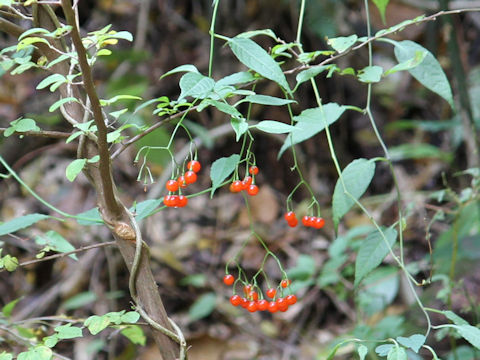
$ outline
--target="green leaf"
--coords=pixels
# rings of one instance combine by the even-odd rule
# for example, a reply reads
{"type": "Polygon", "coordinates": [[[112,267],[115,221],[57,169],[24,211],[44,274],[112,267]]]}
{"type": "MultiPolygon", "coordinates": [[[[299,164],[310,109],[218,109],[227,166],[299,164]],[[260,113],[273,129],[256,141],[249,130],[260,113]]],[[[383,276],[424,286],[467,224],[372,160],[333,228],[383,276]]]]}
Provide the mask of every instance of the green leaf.
{"type": "Polygon", "coordinates": [[[114,31],[113,33],[109,33],[108,36],[108,38],[122,39],[125,40],[132,42],[133,40],[133,36],[130,32],[126,31],[120,31],[118,32],[114,31]]]}
{"type": "Polygon", "coordinates": [[[246,71],[244,72],[238,72],[227,76],[217,81],[216,85],[219,86],[226,86],[231,85],[242,84],[250,82],[254,80],[255,80],[255,78],[250,72],[246,71]]]}
{"type": "MultiPolygon", "coordinates": [[[[55,231],[51,230],[44,234],[36,237],[35,242],[41,245],[48,245],[51,250],[63,253],[69,252],[75,250],[75,247],[68,242],[64,237],[55,231]]],[[[75,260],[79,260],[75,254],[71,254],[68,256],[75,260]]]]}
{"type": "Polygon", "coordinates": [[[424,60],[416,67],[408,70],[410,74],[427,88],[445,99],[453,109],[454,105],[452,91],[448,80],[441,66],[434,56],[426,49],[422,46],[410,40],[405,40],[400,42],[396,42],[394,51],[397,59],[400,62],[406,61],[414,57],[417,51],[421,51],[426,53],[424,60]]]}
{"type": "Polygon", "coordinates": [[[278,63],[260,46],[250,39],[235,37],[228,42],[228,43],[236,57],[246,66],[262,76],[279,84],[283,88],[289,92],[291,91],[284,75],[278,63]]]}
{"type": "Polygon", "coordinates": [[[350,209],[355,203],[354,199],[358,200],[364,193],[368,187],[374,175],[375,169],[375,163],[373,160],[361,159],[356,159],[348,165],[342,172],[343,185],[340,177],[337,181],[334,191],[332,203],[333,218],[335,227],[337,227],[340,220],[350,209]]]}
{"type": "Polygon", "coordinates": [[[146,337],[141,327],[137,325],[131,325],[121,330],[121,334],[130,340],[133,344],[138,345],[145,346],[146,342],[146,337]]]}
{"type": "Polygon", "coordinates": [[[262,131],[275,134],[286,133],[292,132],[295,128],[296,127],[281,122],[269,120],[264,120],[266,121],[261,121],[257,124],[250,127],[255,128],[256,128],[262,131]]]}
{"type": "Polygon", "coordinates": [[[92,303],[97,300],[97,297],[95,293],[91,291],[86,291],[73,296],[64,302],[62,306],[65,310],[74,310],[82,307],[91,303],[92,303]]]}
{"type": "Polygon", "coordinates": [[[424,335],[420,334],[415,334],[408,337],[409,338],[400,336],[396,338],[397,342],[407,348],[411,348],[415,353],[418,353],[419,349],[422,347],[425,342],[426,339],[424,335]]]}
{"type": "Polygon", "coordinates": [[[103,220],[100,215],[98,208],[93,208],[78,214],[76,214],[77,219],[76,219],[79,224],[88,226],[91,225],[99,225],[103,224],[103,220]]]}
{"type": "Polygon", "coordinates": [[[202,99],[207,97],[211,92],[215,85],[215,81],[211,78],[205,76],[201,74],[193,72],[189,72],[181,77],[179,84],[181,89],[181,93],[178,100],[179,102],[188,97],[198,98],[202,99]]]}
{"type": "Polygon", "coordinates": [[[375,352],[380,356],[387,356],[387,355],[391,350],[394,346],[393,344],[382,344],[384,345],[380,345],[375,348],[375,352]]]}
{"type": "Polygon", "coordinates": [[[258,29],[260,30],[255,30],[244,32],[238,35],[237,34],[237,38],[249,38],[260,35],[264,35],[268,36],[277,41],[279,39],[278,38],[274,32],[270,29],[258,29]]]}
{"type": "Polygon", "coordinates": [[[72,183],[75,179],[80,173],[85,165],[87,161],[87,159],[76,159],[67,166],[66,171],[66,175],[67,179],[72,183]]]}
{"type": "Polygon", "coordinates": [[[382,76],[383,70],[383,68],[379,66],[373,65],[375,66],[368,66],[363,69],[359,71],[358,77],[359,81],[366,83],[375,83],[380,81],[382,76]]]}
{"type": "Polygon", "coordinates": [[[69,323],[69,324],[58,326],[53,329],[59,334],[57,335],[59,339],[71,339],[81,337],[83,336],[81,327],[76,327],[69,323]]]}
{"type": "Polygon", "coordinates": [[[18,354],[17,360],[51,360],[53,356],[53,353],[51,349],[43,345],[37,345],[36,347],[32,348],[25,352],[18,354]]]}
{"type": "Polygon", "coordinates": [[[143,219],[147,217],[157,208],[161,205],[162,201],[161,199],[151,199],[144,201],[137,204],[134,208],[133,208],[129,210],[136,213],[136,219],[139,220],[143,219]]]}
{"type": "Polygon", "coordinates": [[[43,89],[51,85],[50,90],[53,91],[52,88],[56,83],[63,84],[61,83],[66,83],[67,81],[66,77],[60,74],[53,74],[44,79],[37,85],[36,89],[43,89]]]}
{"type": "Polygon", "coordinates": [[[480,329],[476,327],[469,325],[458,325],[456,327],[459,334],[472,345],[476,348],[480,350],[480,329]]]}
{"type": "Polygon", "coordinates": [[[8,318],[10,317],[12,312],[16,305],[22,298],[23,297],[21,297],[11,301],[2,307],[2,312],[4,316],[4,317],[8,318]]]}
{"type": "Polygon", "coordinates": [[[92,335],[96,335],[97,334],[106,328],[110,323],[110,318],[106,316],[102,316],[94,315],[92,316],[91,316],[85,320],[84,324],[88,329],[92,335]]]}
{"type": "Polygon", "coordinates": [[[56,333],[55,334],[45,337],[42,340],[44,345],[50,348],[53,348],[59,341],[59,339],[56,333]]]}
{"type": "Polygon", "coordinates": [[[347,50],[352,46],[354,45],[358,38],[358,36],[354,34],[347,37],[341,37],[331,38],[327,39],[327,44],[329,45],[339,53],[341,53],[347,50]]]}
{"type": "Polygon", "coordinates": [[[17,51],[24,49],[33,44],[38,43],[43,43],[49,45],[49,43],[46,39],[38,37],[27,37],[19,42],[17,46],[17,51]]]}
{"type": "Polygon", "coordinates": [[[206,284],[206,276],[203,274],[193,274],[185,277],[180,280],[179,284],[182,286],[190,285],[199,288],[204,287],[206,284]]]}
{"type": "Polygon", "coordinates": [[[41,220],[49,218],[49,216],[42,214],[35,213],[19,217],[3,223],[0,226],[0,236],[8,234],[13,233],[19,230],[30,226],[41,220]]]}
{"type": "Polygon", "coordinates": [[[315,261],[311,255],[302,254],[298,257],[296,266],[292,268],[287,271],[288,277],[290,279],[301,279],[305,280],[312,276],[315,272],[316,268],[315,261]]]}
{"type": "Polygon", "coordinates": [[[447,162],[451,161],[453,157],[452,153],[446,152],[435,146],[430,144],[424,143],[408,143],[392,147],[389,150],[390,157],[392,161],[396,161],[408,159],[422,159],[426,158],[439,159],[447,162]]]}
{"type": "Polygon", "coordinates": [[[130,311],[122,315],[120,319],[122,323],[135,323],[139,320],[140,316],[140,315],[138,312],[134,311],[130,311]]]}
{"type": "Polygon", "coordinates": [[[123,95],[117,95],[109,99],[101,99],[100,102],[102,106],[108,106],[120,100],[142,100],[142,98],[138,96],[131,95],[125,94],[121,94],[123,95]]]}
{"type": "Polygon", "coordinates": [[[78,104],[78,100],[76,98],[72,97],[66,97],[68,98],[63,98],[57,101],[49,107],[49,112],[52,112],[56,110],[61,106],[67,103],[72,102],[77,102],[78,104]]]}
{"type": "Polygon", "coordinates": [[[3,264],[3,266],[7,271],[11,272],[15,271],[18,266],[19,263],[17,258],[10,255],[5,255],[1,260],[3,264]]]}
{"type": "Polygon", "coordinates": [[[243,119],[244,118],[242,114],[233,106],[225,102],[209,99],[205,99],[200,105],[198,109],[198,111],[202,111],[205,107],[209,106],[213,106],[214,107],[220,111],[239,119],[243,119]]]}
{"type": "Polygon", "coordinates": [[[389,253],[389,249],[385,242],[387,242],[391,248],[396,240],[397,234],[396,230],[392,228],[389,228],[385,230],[382,229],[383,235],[377,230],[368,235],[366,239],[362,243],[358,252],[355,264],[355,277],[354,286],[358,286],[358,285],[364,277],[374,269],[379,266],[385,257],[389,253]]]}
{"type": "Polygon", "coordinates": [[[409,70],[414,68],[420,64],[425,58],[427,54],[426,52],[422,51],[416,51],[414,57],[402,62],[401,62],[393,67],[386,71],[385,70],[384,76],[385,76],[401,71],[409,70]]]}
{"type": "Polygon", "coordinates": [[[16,132],[23,133],[21,132],[34,131],[39,131],[41,130],[36,124],[35,120],[28,118],[22,119],[24,118],[20,118],[10,122],[10,126],[5,130],[4,135],[6,138],[16,132]]]}
{"type": "Polygon", "coordinates": [[[361,344],[358,348],[357,351],[359,355],[359,359],[362,360],[364,360],[366,355],[367,355],[368,351],[368,349],[365,345],[361,344]]]}
{"type": "Polygon", "coordinates": [[[394,346],[389,352],[387,356],[387,360],[407,360],[407,357],[405,349],[402,347],[394,346]]]}
{"type": "Polygon", "coordinates": [[[225,157],[218,159],[214,162],[212,164],[210,172],[210,176],[212,183],[212,187],[211,194],[212,198],[215,191],[222,183],[235,169],[241,157],[237,154],[234,154],[229,157],[225,157]]]}
{"type": "Polygon", "coordinates": [[[160,79],[173,74],[181,72],[190,72],[199,73],[198,69],[193,65],[191,64],[186,64],[177,67],[169,71],[161,76],[160,79]]]}
{"type": "MultiPolygon", "coordinates": [[[[5,352],[4,350],[0,355],[0,360],[11,360],[13,359],[13,355],[5,352]]],[[[2,1],[0,0],[0,5],[2,5],[2,1]]]]}
{"type": "Polygon", "coordinates": [[[212,313],[216,306],[216,294],[212,292],[201,295],[192,305],[189,310],[189,316],[192,322],[203,318],[208,316],[212,313]]]}
{"type": "Polygon", "coordinates": [[[308,109],[305,110],[299,115],[292,118],[296,122],[295,127],[287,137],[277,156],[280,157],[286,149],[296,144],[304,141],[312,137],[324,129],[326,124],[330,125],[337,121],[346,109],[346,107],[333,103],[329,103],[320,107],[308,109]]]}
{"type": "Polygon", "coordinates": [[[377,7],[380,13],[383,22],[385,25],[386,21],[385,14],[387,6],[389,2],[389,0],[373,0],[374,3],[377,7]]]}
{"type": "Polygon", "coordinates": [[[454,324],[459,325],[469,325],[469,323],[465,320],[453,312],[454,311],[446,310],[448,311],[443,311],[443,314],[450,320],[454,322],[454,324]]]}
{"type": "Polygon", "coordinates": [[[236,136],[236,141],[238,142],[240,138],[248,129],[248,124],[244,118],[238,118],[232,117],[231,120],[231,124],[233,129],[234,129],[236,136]]]}
{"type": "Polygon", "coordinates": [[[295,91],[301,83],[308,81],[321,73],[326,70],[332,67],[332,65],[317,65],[319,66],[314,66],[306,70],[301,71],[301,72],[296,75],[296,82],[297,82],[296,86],[294,90],[295,91]]]}
{"type": "Polygon", "coordinates": [[[296,101],[294,100],[285,99],[271,96],[264,95],[260,95],[256,94],[257,95],[250,95],[246,97],[242,100],[242,102],[246,101],[247,102],[258,104],[266,105],[279,106],[288,104],[292,103],[296,103],[296,101]]]}

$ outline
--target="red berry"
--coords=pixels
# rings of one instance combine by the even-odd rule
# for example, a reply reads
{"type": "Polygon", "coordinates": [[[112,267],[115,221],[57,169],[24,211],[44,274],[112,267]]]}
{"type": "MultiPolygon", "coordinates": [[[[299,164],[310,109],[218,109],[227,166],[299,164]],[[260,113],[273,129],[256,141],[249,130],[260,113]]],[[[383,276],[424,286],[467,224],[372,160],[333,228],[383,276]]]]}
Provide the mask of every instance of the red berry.
{"type": "Polygon", "coordinates": [[[241,191],[242,191],[243,185],[242,187],[242,182],[239,180],[235,180],[237,181],[233,181],[230,185],[230,191],[233,193],[237,193],[241,191]]]}
{"type": "Polygon", "coordinates": [[[257,307],[259,311],[264,311],[268,309],[269,303],[267,300],[263,299],[257,302],[257,307]]]}
{"type": "Polygon", "coordinates": [[[229,274],[226,274],[223,279],[224,284],[228,286],[230,286],[234,283],[235,279],[233,275],[229,274]]]}
{"type": "Polygon", "coordinates": [[[247,190],[250,185],[251,185],[253,180],[251,176],[247,176],[247,178],[246,176],[242,182],[242,190],[247,190]]]}
{"type": "Polygon", "coordinates": [[[285,298],[280,298],[276,301],[278,309],[278,310],[282,311],[286,311],[287,310],[289,305],[288,304],[285,298]]]}
{"type": "Polygon", "coordinates": [[[266,292],[266,294],[268,297],[273,299],[275,297],[276,293],[276,289],[272,288],[269,288],[266,292]]]}
{"type": "Polygon", "coordinates": [[[292,295],[287,295],[285,299],[288,305],[292,305],[296,303],[297,302],[297,298],[296,295],[290,294],[292,295]]]}
{"type": "Polygon", "coordinates": [[[176,192],[178,190],[179,186],[178,182],[176,180],[172,179],[166,182],[166,189],[171,192],[176,192]]]}
{"type": "Polygon", "coordinates": [[[187,169],[192,171],[196,173],[198,173],[200,171],[201,167],[201,165],[199,161],[195,160],[190,160],[187,165],[187,169]]]}
{"type": "Polygon", "coordinates": [[[292,220],[293,221],[288,222],[288,225],[291,227],[296,227],[298,223],[298,219],[296,218],[292,220]]]}
{"type": "Polygon", "coordinates": [[[247,192],[250,196],[254,196],[258,194],[259,190],[258,186],[256,185],[251,185],[247,188],[247,192]]]}
{"type": "Polygon", "coordinates": [[[258,167],[254,165],[249,168],[249,173],[252,175],[257,175],[259,171],[258,167]]]}
{"type": "Polygon", "coordinates": [[[287,288],[291,283],[291,281],[287,279],[285,279],[281,281],[281,287],[283,288],[287,288]]]}
{"type": "Polygon", "coordinates": [[[302,224],[307,227],[309,226],[309,223],[310,217],[306,215],[307,216],[303,216],[302,219],[302,224]]]}
{"type": "Polygon", "coordinates": [[[242,298],[238,295],[233,295],[232,297],[231,295],[230,301],[233,306],[237,306],[241,304],[242,302],[242,298]]]}
{"type": "Polygon", "coordinates": [[[179,176],[177,180],[180,188],[186,188],[187,186],[187,184],[184,176],[182,175],[180,176],[179,176]]]}
{"type": "Polygon", "coordinates": [[[184,207],[186,206],[188,202],[188,198],[187,197],[183,195],[179,195],[177,198],[177,201],[176,206],[179,207],[184,207]]]}
{"type": "Polygon", "coordinates": [[[270,303],[269,301],[268,310],[269,312],[274,313],[278,311],[278,306],[276,302],[275,301],[271,301],[270,303]]]}
{"type": "Polygon", "coordinates": [[[258,299],[258,294],[257,292],[252,290],[252,291],[249,292],[247,298],[251,300],[257,301],[258,299]]]}
{"type": "Polygon", "coordinates": [[[240,304],[243,308],[247,308],[247,307],[249,303],[249,302],[245,297],[241,299],[241,304],[240,304]]]}
{"type": "Polygon", "coordinates": [[[167,195],[165,196],[163,201],[165,205],[169,207],[173,207],[177,206],[178,198],[178,196],[176,195],[167,195]]]}
{"type": "Polygon", "coordinates": [[[249,284],[246,285],[245,284],[243,289],[246,296],[251,290],[252,292],[253,286],[254,285],[249,284]]]}
{"type": "Polygon", "coordinates": [[[325,225],[325,221],[324,219],[320,217],[316,217],[313,223],[313,227],[317,229],[321,229],[325,225]]]}
{"type": "Polygon", "coordinates": [[[184,176],[186,184],[191,184],[197,181],[197,175],[194,171],[190,171],[190,170],[186,172],[185,172],[184,176]]]}
{"type": "Polygon", "coordinates": [[[256,301],[249,301],[247,305],[247,309],[248,311],[253,313],[253,312],[257,311],[257,305],[256,301]]]}
{"type": "Polygon", "coordinates": [[[296,214],[292,211],[288,211],[290,212],[285,213],[284,217],[287,222],[291,222],[296,219],[296,214]]]}

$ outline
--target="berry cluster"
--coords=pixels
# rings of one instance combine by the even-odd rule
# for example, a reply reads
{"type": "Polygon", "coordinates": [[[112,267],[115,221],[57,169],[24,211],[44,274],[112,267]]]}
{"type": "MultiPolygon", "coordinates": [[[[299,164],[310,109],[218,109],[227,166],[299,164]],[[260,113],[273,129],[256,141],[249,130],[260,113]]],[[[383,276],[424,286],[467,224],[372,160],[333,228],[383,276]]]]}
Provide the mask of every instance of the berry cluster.
{"type": "Polygon", "coordinates": [[[246,191],[248,195],[253,196],[257,195],[259,191],[258,187],[254,182],[254,177],[258,174],[259,170],[257,166],[254,165],[249,168],[249,174],[253,176],[246,176],[243,181],[236,180],[231,183],[229,188],[232,193],[237,193],[242,191],[246,191]]]}
{"type": "MultiPolygon", "coordinates": [[[[321,217],[311,216],[306,215],[302,217],[302,224],[307,227],[312,227],[317,229],[321,229],[325,224],[325,220],[321,217]]],[[[298,220],[295,213],[292,211],[288,211],[290,212],[285,213],[284,217],[290,227],[296,227],[298,223],[298,220]]]]}
{"type": "MultiPolygon", "coordinates": [[[[251,284],[248,284],[243,287],[244,295],[243,297],[237,294],[232,295],[230,298],[230,303],[234,306],[240,306],[252,313],[258,311],[268,311],[272,313],[279,311],[284,312],[288,310],[289,306],[294,305],[297,301],[296,295],[292,294],[282,297],[275,298],[277,294],[277,289],[273,288],[269,288],[266,292],[266,296],[272,300],[263,299],[263,294],[259,300],[259,293],[255,290],[255,286],[251,284]]],[[[235,280],[234,275],[226,274],[223,280],[226,285],[230,286],[234,284],[235,280]]],[[[285,279],[280,282],[280,287],[284,289],[288,287],[292,282],[289,280],[285,279]]]]}
{"type": "Polygon", "coordinates": [[[196,182],[197,180],[197,173],[201,170],[201,165],[199,161],[195,160],[190,160],[187,165],[187,171],[176,179],[171,179],[167,181],[165,186],[169,193],[169,194],[164,196],[164,204],[168,207],[182,207],[186,206],[188,202],[188,198],[180,193],[177,196],[176,192],[187,187],[187,186],[196,182]]]}

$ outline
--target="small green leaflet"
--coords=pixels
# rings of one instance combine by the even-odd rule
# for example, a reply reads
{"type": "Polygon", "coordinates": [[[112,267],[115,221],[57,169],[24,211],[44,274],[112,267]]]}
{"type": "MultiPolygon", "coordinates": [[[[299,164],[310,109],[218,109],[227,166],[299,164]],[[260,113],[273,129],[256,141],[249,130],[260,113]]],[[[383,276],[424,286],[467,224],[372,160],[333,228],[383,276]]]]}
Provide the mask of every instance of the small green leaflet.
{"type": "Polygon", "coordinates": [[[255,78],[250,72],[244,71],[246,72],[238,72],[227,76],[217,81],[217,85],[220,86],[226,86],[231,85],[242,84],[250,82],[256,79],[255,78]]]}
{"type": "Polygon", "coordinates": [[[244,32],[238,35],[237,34],[237,38],[249,38],[260,35],[265,35],[270,37],[276,41],[278,40],[278,38],[274,32],[270,29],[258,29],[260,30],[255,30],[244,32]]]}
{"type": "Polygon", "coordinates": [[[95,293],[91,291],[87,291],[75,295],[68,299],[63,303],[61,307],[66,310],[74,310],[84,306],[88,304],[92,303],[97,300],[97,297],[95,293]]]}
{"type": "Polygon", "coordinates": [[[15,271],[19,264],[18,259],[15,257],[7,254],[2,258],[0,258],[0,269],[4,267],[7,271],[11,272],[15,271]]]}
{"type": "Polygon", "coordinates": [[[375,169],[375,163],[373,160],[361,159],[356,159],[349,164],[342,172],[343,185],[340,177],[337,181],[334,191],[332,205],[333,217],[335,228],[337,228],[340,220],[350,209],[355,203],[354,199],[358,200],[361,197],[368,187],[374,175],[375,169]]]}
{"type": "Polygon", "coordinates": [[[237,154],[234,154],[229,157],[225,157],[218,159],[214,162],[212,164],[210,172],[210,177],[212,181],[212,185],[211,196],[212,198],[215,191],[222,183],[235,169],[241,157],[237,154]]]}
{"type": "Polygon", "coordinates": [[[203,99],[209,95],[213,89],[215,85],[215,81],[212,79],[201,74],[193,72],[189,72],[181,77],[179,84],[181,89],[181,93],[179,97],[178,101],[181,101],[190,96],[190,97],[203,99]]]}
{"type": "Polygon", "coordinates": [[[288,104],[292,103],[296,103],[296,101],[294,100],[284,99],[276,97],[264,95],[260,95],[256,94],[257,95],[250,95],[245,97],[241,102],[248,102],[258,104],[266,105],[279,106],[288,104]]]}
{"type": "Polygon", "coordinates": [[[409,338],[400,336],[396,338],[399,344],[403,345],[407,348],[411,348],[415,353],[418,353],[419,349],[422,347],[426,340],[424,335],[419,334],[415,334],[408,337],[409,338]]]}
{"type": "Polygon", "coordinates": [[[51,360],[53,356],[53,353],[51,349],[43,345],[38,345],[33,348],[30,348],[28,351],[18,354],[17,360],[51,360]]]}
{"type": "Polygon", "coordinates": [[[294,130],[296,128],[295,127],[278,121],[266,120],[265,121],[261,121],[257,124],[250,127],[255,128],[256,128],[262,131],[275,134],[288,133],[294,130]]]}
{"type": "Polygon", "coordinates": [[[349,49],[357,41],[358,37],[358,36],[354,34],[347,37],[328,38],[327,43],[329,45],[339,53],[342,53],[349,49]]]}
{"type": "Polygon", "coordinates": [[[324,71],[330,68],[336,66],[334,65],[317,65],[319,66],[314,66],[306,70],[301,71],[301,72],[296,75],[296,79],[297,83],[295,87],[294,92],[295,92],[298,87],[301,83],[305,82],[318,75],[324,71]]]}
{"type": "Polygon", "coordinates": [[[161,205],[162,201],[163,200],[157,199],[149,199],[139,203],[134,207],[129,210],[133,212],[136,214],[136,220],[140,220],[147,217],[156,209],[161,205]]]}
{"type": "Polygon", "coordinates": [[[67,179],[72,183],[82,170],[85,165],[87,161],[87,159],[76,159],[67,166],[66,171],[66,175],[67,179]]]}
{"type": "Polygon", "coordinates": [[[58,326],[53,329],[59,334],[57,335],[59,339],[71,339],[84,336],[82,334],[82,329],[78,327],[72,326],[71,322],[69,324],[58,326]]]}
{"type": "Polygon", "coordinates": [[[389,0],[373,0],[374,3],[377,7],[380,13],[383,22],[385,25],[386,21],[385,14],[387,6],[389,2],[389,0]]]}
{"type": "Polygon", "coordinates": [[[35,213],[19,217],[3,223],[0,226],[0,236],[15,232],[19,230],[30,226],[43,219],[49,218],[49,216],[43,214],[35,213]]]}
{"type": "Polygon", "coordinates": [[[85,320],[84,324],[88,329],[92,335],[96,335],[97,334],[106,328],[110,323],[110,319],[106,316],[102,316],[94,315],[92,316],[91,316],[85,320]]]}
{"type": "Polygon", "coordinates": [[[145,346],[146,342],[146,337],[141,327],[137,325],[130,325],[121,330],[121,334],[126,337],[134,344],[138,345],[145,346]]]}
{"type": "Polygon", "coordinates": [[[368,349],[365,345],[361,344],[358,348],[357,351],[359,355],[360,360],[364,360],[366,355],[367,355],[368,351],[368,349]]]}
{"type": "Polygon", "coordinates": [[[208,316],[212,313],[216,306],[216,294],[212,292],[204,294],[195,301],[189,310],[189,316],[192,322],[203,318],[208,316]]]}
{"type": "Polygon", "coordinates": [[[231,120],[231,124],[233,129],[234,129],[236,136],[236,141],[238,142],[241,137],[248,129],[248,124],[244,118],[238,118],[232,117],[231,120]]]}
{"type": "Polygon", "coordinates": [[[291,146],[304,141],[312,137],[324,129],[326,124],[330,125],[336,121],[342,115],[346,108],[335,103],[329,103],[320,107],[303,110],[301,114],[298,115],[292,118],[296,123],[293,130],[291,130],[279,152],[278,158],[280,158],[284,151],[291,146]]]}
{"type": "Polygon", "coordinates": [[[452,91],[448,80],[442,68],[434,56],[426,49],[420,45],[410,40],[405,40],[400,42],[396,42],[394,51],[396,57],[399,62],[407,61],[415,56],[416,52],[419,51],[426,53],[425,57],[419,65],[409,70],[410,74],[427,88],[445,99],[454,110],[454,105],[452,91]]]}
{"type": "Polygon", "coordinates": [[[4,317],[8,318],[10,317],[12,312],[16,305],[22,298],[22,297],[15,299],[6,304],[2,309],[2,313],[4,317]]]}
{"type": "Polygon", "coordinates": [[[260,46],[250,39],[235,37],[228,42],[228,44],[237,58],[246,66],[262,76],[275,82],[290,93],[292,93],[284,75],[278,63],[260,46]]]}
{"type": "Polygon", "coordinates": [[[56,88],[62,84],[67,82],[67,78],[64,76],[60,74],[53,74],[44,79],[37,85],[36,89],[43,89],[49,86],[50,86],[50,91],[54,92],[56,88]]]}
{"type": "Polygon", "coordinates": [[[66,97],[68,98],[63,98],[57,101],[49,107],[49,112],[52,112],[56,110],[61,106],[67,103],[72,102],[77,102],[78,104],[78,100],[76,98],[72,97],[66,97]]]}
{"type": "Polygon", "coordinates": [[[403,347],[395,346],[391,348],[387,356],[387,360],[407,360],[407,355],[405,350],[403,347]]]}
{"type": "Polygon", "coordinates": [[[160,79],[173,74],[181,72],[192,72],[199,73],[198,69],[193,65],[191,64],[186,64],[177,67],[169,71],[161,76],[160,79]]]}
{"type": "Polygon", "coordinates": [[[416,51],[414,57],[408,60],[402,62],[398,64],[386,71],[385,70],[384,76],[385,76],[401,71],[409,70],[412,69],[420,64],[425,58],[427,54],[426,52],[422,51],[416,51]]]}
{"type": "MultiPolygon", "coordinates": [[[[13,355],[5,352],[4,350],[1,354],[0,352],[0,360],[11,360],[13,359],[13,355]]],[[[0,0],[0,5],[2,4],[2,0],[0,0]]]]}
{"type": "MultiPolygon", "coordinates": [[[[69,252],[75,250],[75,247],[67,240],[63,236],[56,232],[51,230],[44,234],[35,238],[35,242],[40,245],[44,246],[48,246],[51,250],[63,253],[69,252]]],[[[68,256],[75,260],[79,260],[75,254],[71,254],[68,256]]]]}
{"type": "Polygon", "coordinates": [[[358,286],[363,278],[374,269],[379,266],[385,257],[389,253],[389,249],[386,243],[387,241],[391,248],[396,241],[397,235],[396,229],[391,228],[386,229],[382,229],[383,235],[377,230],[368,235],[366,239],[362,243],[356,258],[355,267],[355,276],[354,287],[358,286]]]}
{"type": "Polygon", "coordinates": [[[383,68],[379,66],[373,65],[375,66],[369,66],[359,71],[358,77],[359,81],[366,83],[375,83],[380,81],[382,76],[383,70],[383,68]]]}
{"type": "Polygon", "coordinates": [[[11,135],[16,132],[23,133],[21,132],[35,131],[39,131],[41,130],[36,124],[35,120],[28,118],[22,119],[24,118],[20,118],[11,122],[10,121],[10,125],[4,132],[4,136],[7,137],[11,135]]]}
{"type": "Polygon", "coordinates": [[[387,356],[387,355],[394,346],[395,345],[389,344],[384,344],[380,345],[375,348],[375,352],[380,356],[387,356]]]}

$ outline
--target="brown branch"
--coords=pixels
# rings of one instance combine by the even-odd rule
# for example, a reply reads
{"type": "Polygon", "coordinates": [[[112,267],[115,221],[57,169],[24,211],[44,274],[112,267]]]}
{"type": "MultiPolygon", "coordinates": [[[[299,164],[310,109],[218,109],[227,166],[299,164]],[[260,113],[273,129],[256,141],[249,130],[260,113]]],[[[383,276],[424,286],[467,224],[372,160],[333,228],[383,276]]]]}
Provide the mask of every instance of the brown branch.
{"type": "MultiPolygon", "coordinates": [[[[61,258],[67,256],[85,251],[96,248],[114,245],[117,242],[113,241],[108,241],[110,242],[99,243],[79,248],[68,252],[60,253],[44,257],[40,259],[37,259],[25,261],[19,264],[18,263],[18,267],[22,267],[46,261],[52,260],[57,258],[61,258]]],[[[0,269],[0,273],[1,272],[5,271],[4,267],[3,269],[0,269]]]]}
{"type": "Polygon", "coordinates": [[[90,100],[94,118],[98,133],[98,149],[100,158],[99,163],[99,167],[102,183],[102,192],[105,208],[106,214],[111,220],[120,218],[121,214],[121,209],[115,197],[113,183],[111,168],[111,162],[107,139],[108,130],[103,117],[101,105],[96,91],[90,66],[87,60],[87,54],[82,41],[76,22],[74,11],[69,0],[62,0],[62,8],[68,25],[72,26],[71,37],[74,46],[78,56],[79,63],[82,73],[83,82],[85,90],[90,100]]]}
{"type": "Polygon", "coordinates": [[[1,17],[0,18],[0,31],[4,32],[13,36],[17,38],[25,31],[25,29],[1,17]]]}
{"type": "MultiPolygon", "coordinates": [[[[70,133],[55,131],[42,130],[40,131],[34,131],[16,132],[11,135],[22,136],[28,136],[45,137],[50,138],[65,139],[72,135],[70,133]]],[[[0,133],[4,133],[7,129],[8,128],[0,128],[0,133]]]]}

